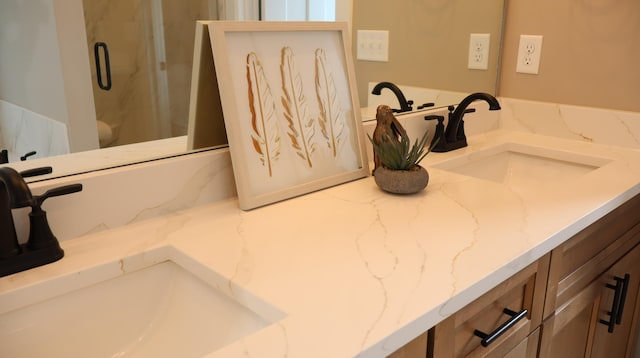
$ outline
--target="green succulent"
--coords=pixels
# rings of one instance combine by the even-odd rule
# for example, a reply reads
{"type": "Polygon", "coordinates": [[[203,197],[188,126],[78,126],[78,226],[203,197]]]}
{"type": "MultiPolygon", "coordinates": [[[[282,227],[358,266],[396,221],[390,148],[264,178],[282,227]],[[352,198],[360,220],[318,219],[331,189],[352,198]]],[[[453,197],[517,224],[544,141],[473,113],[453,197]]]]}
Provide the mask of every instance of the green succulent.
{"type": "Polygon", "coordinates": [[[431,148],[425,149],[429,131],[427,130],[420,140],[416,140],[411,147],[409,136],[405,133],[402,133],[399,141],[385,133],[382,141],[377,145],[368,134],[368,137],[373,146],[374,151],[378,156],[382,165],[388,169],[397,170],[409,170],[418,164],[431,150],[431,148]]]}

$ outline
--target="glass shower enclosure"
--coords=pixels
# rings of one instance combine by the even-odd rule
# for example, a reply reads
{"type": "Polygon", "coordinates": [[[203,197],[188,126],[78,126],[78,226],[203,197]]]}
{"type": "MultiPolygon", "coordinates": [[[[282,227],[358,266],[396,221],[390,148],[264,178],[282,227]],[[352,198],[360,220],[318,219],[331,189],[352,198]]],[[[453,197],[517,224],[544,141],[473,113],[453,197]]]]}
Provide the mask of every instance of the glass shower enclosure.
{"type": "Polygon", "coordinates": [[[217,0],[83,0],[83,6],[92,78],[92,85],[99,130],[105,129],[112,135],[101,138],[100,147],[123,145],[185,135],[187,130],[192,61],[195,32],[195,20],[218,19],[217,0]]]}

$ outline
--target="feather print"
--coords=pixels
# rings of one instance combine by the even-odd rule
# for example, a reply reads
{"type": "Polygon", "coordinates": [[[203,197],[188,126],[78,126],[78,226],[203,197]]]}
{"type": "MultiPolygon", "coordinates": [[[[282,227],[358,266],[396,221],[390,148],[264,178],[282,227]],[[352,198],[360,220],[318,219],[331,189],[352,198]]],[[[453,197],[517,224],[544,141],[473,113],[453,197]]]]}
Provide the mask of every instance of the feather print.
{"type": "Polygon", "coordinates": [[[304,160],[305,160],[310,169],[312,166],[311,154],[315,151],[315,146],[313,139],[315,132],[314,120],[310,114],[306,98],[303,92],[303,85],[301,76],[296,66],[293,51],[288,47],[282,47],[282,53],[281,70],[283,90],[282,103],[284,107],[284,116],[288,123],[288,134],[292,146],[295,150],[297,155],[304,160]]]}
{"type": "Polygon", "coordinates": [[[319,122],[322,134],[326,140],[328,147],[332,150],[333,157],[337,157],[339,149],[343,141],[343,137],[345,133],[345,120],[343,111],[340,107],[336,88],[331,70],[328,66],[325,51],[319,48],[315,53],[316,79],[316,92],[320,109],[320,113],[319,122]]]}
{"type": "Polygon", "coordinates": [[[274,99],[271,92],[263,67],[256,54],[252,52],[247,55],[247,71],[248,93],[249,105],[252,117],[251,122],[252,131],[251,136],[254,149],[260,156],[261,163],[268,168],[269,176],[273,176],[273,162],[279,158],[281,147],[280,137],[274,99]]]}

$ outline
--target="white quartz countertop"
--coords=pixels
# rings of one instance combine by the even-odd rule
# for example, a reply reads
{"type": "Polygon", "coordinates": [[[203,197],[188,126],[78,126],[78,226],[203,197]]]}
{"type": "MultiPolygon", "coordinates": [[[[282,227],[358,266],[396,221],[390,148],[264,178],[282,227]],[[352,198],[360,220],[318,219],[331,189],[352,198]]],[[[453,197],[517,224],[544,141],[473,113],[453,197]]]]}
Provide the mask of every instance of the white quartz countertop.
{"type": "Polygon", "coordinates": [[[213,353],[210,357],[384,357],[397,349],[554,248],[588,225],[640,192],[640,151],[503,130],[497,130],[469,138],[470,146],[450,153],[431,153],[423,163],[430,172],[430,182],[425,191],[407,197],[383,193],[370,177],[249,211],[240,210],[235,199],[210,204],[63,242],[66,256],[59,262],[0,279],[0,306],[4,312],[60,293],[95,279],[112,277],[167,259],[187,258],[202,270],[215,271],[214,284],[239,301],[267,312],[281,312],[282,316],[269,326],[213,353]],[[431,167],[441,161],[503,143],[516,143],[605,158],[609,163],[572,181],[541,182],[534,187],[516,190],[498,183],[457,174],[431,167]],[[97,266],[102,269],[92,271],[94,276],[76,274],[97,266]]]}

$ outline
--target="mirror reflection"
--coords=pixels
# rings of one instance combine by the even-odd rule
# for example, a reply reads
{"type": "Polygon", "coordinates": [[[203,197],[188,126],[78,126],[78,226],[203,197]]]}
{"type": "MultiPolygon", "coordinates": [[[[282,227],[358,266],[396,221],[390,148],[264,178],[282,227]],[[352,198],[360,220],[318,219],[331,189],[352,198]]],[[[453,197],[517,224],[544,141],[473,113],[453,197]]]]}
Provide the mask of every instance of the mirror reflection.
{"type": "MultiPolygon", "coordinates": [[[[313,20],[334,20],[346,5],[324,0],[309,1],[309,10],[292,6],[281,0],[255,2],[248,0],[223,1],[209,0],[78,0],[58,1],[3,0],[0,4],[0,141],[0,149],[9,149],[8,160],[14,163],[26,154],[35,151],[27,160],[56,156],[39,162],[54,166],[53,177],[186,152],[188,118],[195,19],[251,19],[261,12],[267,20],[302,20],[301,15],[313,20]],[[64,154],[77,152],[83,164],[65,169],[68,159],[64,154]]],[[[466,11],[468,0],[413,2],[387,4],[381,0],[353,0],[354,57],[357,51],[357,30],[386,30],[390,32],[389,59],[387,63],[356,60],[356,72],[361,103],[366,106],[372,85],[381,81],[392,81],[405,89],[465,91],[480,90],[495,93],[495,70],[470,75],[460,61],[466,62],[470,31],[485,32],[502,26],[502,6],[496,5],[497,14],[483,16],[491,25],[460,27],[474,11],[466,11]],[[458,86],[462,77],[490,77],[485,88],[458,86]],[[437,77],[424,71],[433,68],[436,73],[451,74],[442,82],[435,82],[437,77]],[[463,55],[435,56],[444,52],[449,46],[463,55]],[[457,69],[445,69],[450,62],[457,62],[457,69]],[[390,11],[398,12],[398,16],[389,16],[390,11]],[[461,75],[450,75],[461,69],[461,75]]],[[[492,41],[491,51],[498,54],[499,40],[497,35],[492,41]]],[[[439,98],[447,98],[438,106],[458,103],[438,93],[439,98]]],[[[387,103],[396,99],[379,96],[379,100],[387,103]]],[[[415,97],[416,106],[422,98],[415,97]]]]}

